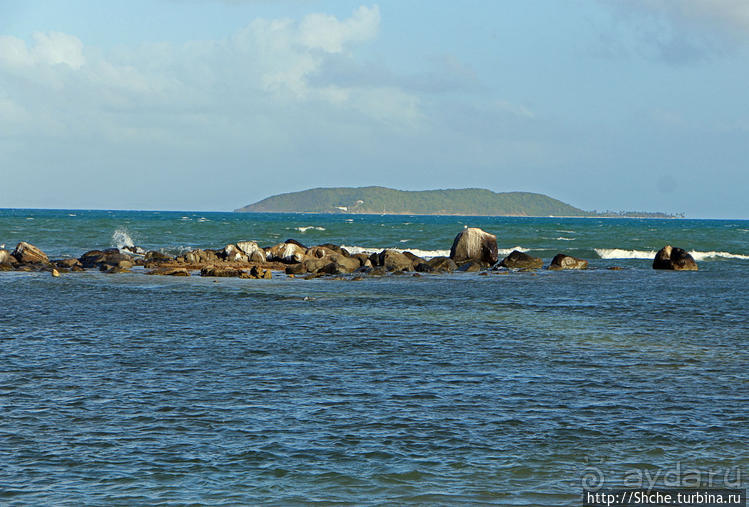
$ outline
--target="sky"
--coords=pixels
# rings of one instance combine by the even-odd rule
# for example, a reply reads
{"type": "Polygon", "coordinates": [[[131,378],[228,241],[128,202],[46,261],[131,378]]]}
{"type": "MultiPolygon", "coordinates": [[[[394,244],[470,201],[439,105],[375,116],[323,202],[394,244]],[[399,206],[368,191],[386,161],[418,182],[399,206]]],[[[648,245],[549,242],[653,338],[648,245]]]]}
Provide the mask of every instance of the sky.
{"type": "Polygon", "coordinates": [[[304,0],[131,0],[123,3],[94,0],[0,0],[0,208],[232,210],[274,194],[323,187],[378,185],[407,190],[480,187],[498,191],[538,191],[587,210],[637,210],[685,213],[688,218],[749,218],[749,3],[744,0],[623,0],[381,1],[374,3],[304,0]]]}

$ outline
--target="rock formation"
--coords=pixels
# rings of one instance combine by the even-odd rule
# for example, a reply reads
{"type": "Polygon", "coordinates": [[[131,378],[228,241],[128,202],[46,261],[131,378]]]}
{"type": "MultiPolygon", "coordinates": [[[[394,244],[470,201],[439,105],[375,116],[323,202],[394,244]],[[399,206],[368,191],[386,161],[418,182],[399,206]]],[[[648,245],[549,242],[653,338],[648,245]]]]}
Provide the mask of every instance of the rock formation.
{"type": "Polygon", "coordinates": [[[450,252],[450,257],[457,264],[461,264],[470,261],[479,261],[492,265],[496,263],[498,259],[498,253],[497,240],[496,236],[486,232],[479,228],[466,228],[457,235],[454,240],[450,252]]]}
{"type": "Polygon", "coordinates": [[[688,252],[683,249],[667,245],[657,252],[653,262],[653,269],[676,270],[687,270],[694,271],[698,270],[697,264],[692,256],[688,252]]]}

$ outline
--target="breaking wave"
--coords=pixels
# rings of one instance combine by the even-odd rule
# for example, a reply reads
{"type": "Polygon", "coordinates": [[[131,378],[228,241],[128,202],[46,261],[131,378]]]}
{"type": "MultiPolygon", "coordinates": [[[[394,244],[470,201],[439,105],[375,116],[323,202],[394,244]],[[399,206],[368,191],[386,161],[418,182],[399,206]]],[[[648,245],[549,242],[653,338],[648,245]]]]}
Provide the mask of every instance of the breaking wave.
{"type": "Polygon", "coordinates": [[[327,230],[323,227],[317,226],[301,226],[299,227],[295,227],[294,230],[296,230],[302,233],[304,233],[308,230],[324,231],[327,230]]]}
{"type": "Polygon", "coordinates": [[[113,247],[120,249],[127,247],[135,247],[134,243],[127,230],[123,228],[119,228],[114,231],[112,235],[111,242],[113,247]]]}
{"type": "MultiPolygon", "coordinates": [[[[653,259],[657,252],[655,251],[616,249],[599,249],[595,249],[595,253],[602,259],[653,259]]],[[[697,261],[722,258],[727,259],[734,259],[749,260],[749,255],[737,254],[720,251],[689,251],[690,255],[697,261]]]]}
{"type": "MultiPolygon", "coordinates": [[[[427,259],[440,256],[449,256],[450,250],[424,250],[412,248],[403,249],[397,248],[390,248],[388,249],[400,252],[408,251],[417,256],[427,259]]],[[[342,245],[340,246],[352,254],[364,253],[369,255],[383,251],[386,248],[380,248],[356,246],[350,246],[342,245]]]]}

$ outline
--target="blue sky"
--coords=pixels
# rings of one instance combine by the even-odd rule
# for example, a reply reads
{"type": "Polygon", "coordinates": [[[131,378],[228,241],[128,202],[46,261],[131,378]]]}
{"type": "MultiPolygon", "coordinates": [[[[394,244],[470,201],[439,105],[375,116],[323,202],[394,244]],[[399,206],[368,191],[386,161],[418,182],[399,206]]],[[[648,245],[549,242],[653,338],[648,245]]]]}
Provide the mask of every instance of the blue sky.
{"type": "Polygon", "coordinates": [[[684,212],[690,217],[749,218],[749,99],[749,4],[741,0],[601,0],[420,2],[388,1],[366,3],[301,0],[156,0],[131,2],[0,0],[0,207],[230,210],[273,194],[315,187],[380,185],[403,189],[484,187],[497,191],[539,191],[586,209],[642,210],[684,212]]]}

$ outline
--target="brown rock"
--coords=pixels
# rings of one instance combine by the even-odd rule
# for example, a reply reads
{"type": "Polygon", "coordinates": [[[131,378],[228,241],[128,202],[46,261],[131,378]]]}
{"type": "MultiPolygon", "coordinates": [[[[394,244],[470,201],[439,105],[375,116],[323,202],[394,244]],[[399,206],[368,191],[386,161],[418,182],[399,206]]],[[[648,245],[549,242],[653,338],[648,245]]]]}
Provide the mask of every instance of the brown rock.
{"type": "Polygon", "coordinates": [[[414,269],[412,260],[406,255],[400,252],[394,250],[386,249],[381,252],[378,256],[378,261],[377,265],[383,267],[388,271],[411,271],[414,269]]]}
{"type": "Polygon", "coordinates": [[[554,257],[548,269],[553,270],[576,270],[587,269],[588,265],[588,261],[559,253],[554,257]]]}
{"type": "Polygon", "coordinates": [[[49,262],[47,255],[38,248],[26,242],[19,242],[12,254],[20,264],[48,264],[49,262]]]}
{"type": "Polygon", "coordinates": [[[531,256],[517,250],[514,250],[500,262],[500,266],[512,269],[538,269],[542,267],[543,263],[542,259],[531,256]]]}
{"type": "Polygon", "coordinates": [[[201,269],[200,276],[209,277],[241,277],[244,272],[243,270],[229,267],[224,267],[208,266],[201,269]]]}
{"type": "Polygon", "coordinates": [[[162,267],[151,270],[153,271],[146,272],[147,275],[170,276],[180,276],[185,277],[190,275],[189,271],[185,268],[174,268],[162,267]]]}

